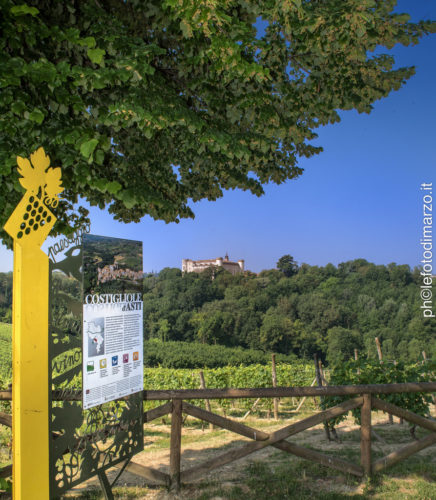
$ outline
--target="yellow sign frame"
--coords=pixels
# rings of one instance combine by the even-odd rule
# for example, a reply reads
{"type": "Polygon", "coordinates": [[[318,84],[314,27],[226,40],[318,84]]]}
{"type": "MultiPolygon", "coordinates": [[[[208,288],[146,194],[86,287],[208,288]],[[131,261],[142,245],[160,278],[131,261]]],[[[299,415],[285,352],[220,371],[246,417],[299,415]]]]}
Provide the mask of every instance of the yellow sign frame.
{"type": "Polygon", "coordinates": [[[18,171],[21,175],[20,183],[26,190],[25,194],[3,228],[14,240],[12,362],[13,366],[12,409],[13,451],[13,500],[47,500],[49,496],[49,398],[48,371],[49,277],[49,261],[47,255],[40,249],[57,219],[51,210],[57,206],[59,193],[63,191],[61,184],[61,168],[50,168],[50,158],[41,147],[27,158],[17,157],[18,171]]]}

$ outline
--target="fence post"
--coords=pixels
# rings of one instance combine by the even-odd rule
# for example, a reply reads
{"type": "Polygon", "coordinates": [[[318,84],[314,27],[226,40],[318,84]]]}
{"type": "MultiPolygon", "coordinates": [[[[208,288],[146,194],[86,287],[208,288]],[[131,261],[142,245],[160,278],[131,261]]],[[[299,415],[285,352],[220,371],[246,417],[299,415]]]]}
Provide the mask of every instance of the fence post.
{"type": "MultiPolygon", "coordinates": [[[[381,346],[381,344],[378,337],[375,337],[375,340],[377,351],[380,364],[381,366],[383,363],[383,356],[381,346]]],[[[389,423],[392,424],[393,424],[393,416],[390,414],[388,414],[389,423]]]]}
{"type": "MultiPolygon", "coordinates": [[[[423,350],[422,352],[423,360],[424,365],[427,362],[427,358],[426,351],[423,350]]],[[[434,394],[430,394],[431,399],[432,397],[433,404],[436,411],[436,396],[434,394]]],[[[432,374],[433,377],[431,378],[434,378],[434,374],[432,374]]]]}
{"type": "Polygon", "coordinates": [[[377,351],[380,364],[383,364],[383,356],[380,342],[378,337],[375,337],[375,340],[377,351]]]}
{"type": "MultiPolygon", "coordinates": [[[[358,350],[356,349],[354,349],[354,360],[357,361],[358,359],[358,350]]],[[[360,368],[357,368],[357,374],[360,375],[360,368]]]]}
{"type": "Polygon", "coordinates": [[[361,410],[361,464],[363,469],[366,476],[371,476],[371,394],[363,394],[363,404],[361,410]]]}
{"type": "MultiPolygon", "coordinates": [[[[314,358],[315,370],[317,385],[322,388],[322,379],[320,369],[318,362],[318,358],[317,354],[314,354],[314,358]]],[[[328,422],[324,422],[324,427],[327,440],[329,441],[331,440],[329,427],[328,422]]],[[[320,396],[320,405],[321,409],[324,409],[323,404],[323,397],[320,396]]]]}
{"type": "Polygon", "coordinates": [[[170,489],[177,492],[180,488],[180,471],[181,449],[181,439],[182,417],[182,400],[173,400],[173,406],[171,424],[170,453],[170,489]]]}
{"type": "MultiPolygon", "coordinates": [[[[206,389],[204,374],[202,370],[201,369],[199,373],[200,383],[200,388],[202,389],[206,389]]],[[[205,406],[207,411],[211,412],[211,408],[210,401],[209,399],[205,399],[205,406]]],[[[210,422],[209,427],[209,429],[212,430],[214,429],[213,423],[212,425],[210,422]]]]}
{"type": "MultiPolygon", "coordinates": [[[[276,365],[275,354],[272,354],[272,385],[273,387],[277,387],[277,382],[276,365]]],[[[274,412],[274,419],[278,421],[278,410],[279,402],[278,398],[274,398],[273,400],[274,412]]]]}

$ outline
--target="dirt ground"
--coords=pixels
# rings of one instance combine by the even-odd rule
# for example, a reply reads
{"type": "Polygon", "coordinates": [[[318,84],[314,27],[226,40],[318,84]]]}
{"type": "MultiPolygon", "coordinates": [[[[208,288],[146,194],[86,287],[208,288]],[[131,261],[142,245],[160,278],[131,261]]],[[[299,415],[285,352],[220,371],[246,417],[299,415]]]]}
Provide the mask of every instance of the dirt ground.
{"type": "MultiPolygon", "coordinates": [[[[129,472],[123,472],[116,485],[135,489],[139,496],[127,497],[154,500],[180,499],[189,500],[197,498],[198,494],[197,487],[199,483],[219,484],[221,488],[242,484],[246,478],[247,465],[255,461],[266,463],[272,469],[285,463],[303,460],[271,447],[267,447],[243,458],[212,471],[196,482],[184,487],[179,494],[171,493],[161,487],[150,487],[146,480],[129,472]]],[[[188,418],[182,430],[182,452],[181,467],[182,471],[197,465],[228,450],[237,448],[251,439],[224,430],[217,429],[210,431],[207,423],[202,430],[198,420],[188,418]]],[[[290,439],[293,443],[318,450],[358,464],[360,460],[360,429],[351,416],[337,427],[340,442],[327,440],[322,424],[294,436],[290,439]]],[[[134,457],[131,461],[169,473],[169,447],[170,425],[160,419],[144,426],[144,451],[134,457]]],[[[407,424],[399,425],[398,419],[394,418],[394,425],[389,424],[387,415],[379,412],[373,412],[372,421],[375,434],[372,439],[372,451],[374,455],[383,456],[412,441],[407,424]]],[[[329,484],[319,485],[337,493],[354,495],[361,493],[364,486],[362,482],[350,485],[343,479],[345,476],[332,471],[333,475],[325,479],[329,484]]],[[[309,415],[300,413],[278,421],[255,418],[249,418],[244,423],[249,426],[269,432],[276,430],[309,415]]],[[[71,490],[64,498],[79,498],[99,486],[98,479],[92,479],[71,490]]],[[[421,451],[420,455],[436,464],[434,446],[421,451]]],[[[108,472],[110,482],[116,475],[118,470],[113,469],[108,472]]],[[[422,436],[417,430],[417,437],[422,436]]],[[[221,500],[221,496],[214,499],[221,500]]]]}

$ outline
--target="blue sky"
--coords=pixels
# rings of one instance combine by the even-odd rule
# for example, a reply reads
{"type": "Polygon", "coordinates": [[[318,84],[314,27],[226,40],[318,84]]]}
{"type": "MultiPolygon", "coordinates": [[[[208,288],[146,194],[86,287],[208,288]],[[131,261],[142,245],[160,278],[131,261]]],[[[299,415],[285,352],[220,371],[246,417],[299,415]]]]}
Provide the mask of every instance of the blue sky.
{"type": "MultiPolygon", "coordinates": [[[[341,123],[321,128],[316,143],[324,147],[324,152],[310,159],[300,159],[300,165],[306,170],[300,178],[279,186],[271,185],[265,187],[265,196],[258,198],[245,192],[229,191],[216,202],[202,202],[192,205],[197,218],[167,225],[145,216],[139,224],[122,224],[115,221],[106,212],[91,207],[92,233],[144,241],[144,271],[157,271],[165,267],[181,267],[181,258],[202,259],[223,256],[228,251],[231,260],[245,259],[246,268],[256,272],[275,267],[277,261],[283,254],[291,254],[297,262],[315,265],[335,264],[360,257],[381,265],[393,262],[414,266],[419,264],[422,252],[419,242],[422,233],[422,193],[419,186],[424,182],[435,182],[436,148],[436,100],[435,96],[436,68],[436,35],[426,37],[416,46],[394,48],[392,52],[396,59],[396,67],[416,65],[416,73],[401,90],[376,103],[370,116],[352,111],[341,113],[341,123]]],[[[412,13],[412,19],[436,19],[436,3],[432,0],[405,0],[399,2],[397,11],[412,13]]],[[[0,250],[0,272],[12,270],[12,254],[2,246],[0,250]]]]}

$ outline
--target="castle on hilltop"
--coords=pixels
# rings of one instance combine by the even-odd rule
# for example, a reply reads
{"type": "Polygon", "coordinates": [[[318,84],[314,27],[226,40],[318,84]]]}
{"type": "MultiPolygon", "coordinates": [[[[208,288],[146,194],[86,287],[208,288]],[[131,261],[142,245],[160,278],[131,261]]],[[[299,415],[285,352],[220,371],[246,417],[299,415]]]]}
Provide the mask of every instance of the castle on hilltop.
{"type": "Polygon", "coordinates": [[[223,268],[229,272],[234,275],[244,272],[244,260],[241,259],[236,262],[230,261],[227,252],[223,260],[222,256],[215,259],[197,260],[186,259],[182,259],[182,272],[201,272],[208,268],[213,267],[223,268]]]}
{"type": "Polygon", "coordinates": [[[97,280],[97,284],[101,284],[107,282],[118,279],[138,280],[142,279],[143,275],[142,271],[134,271],[130,269],[125,269],[119,268],[119,264],[115,263],[111,265],[107,265],[102,268],[97,268],[98,273],[97,280]]]}

